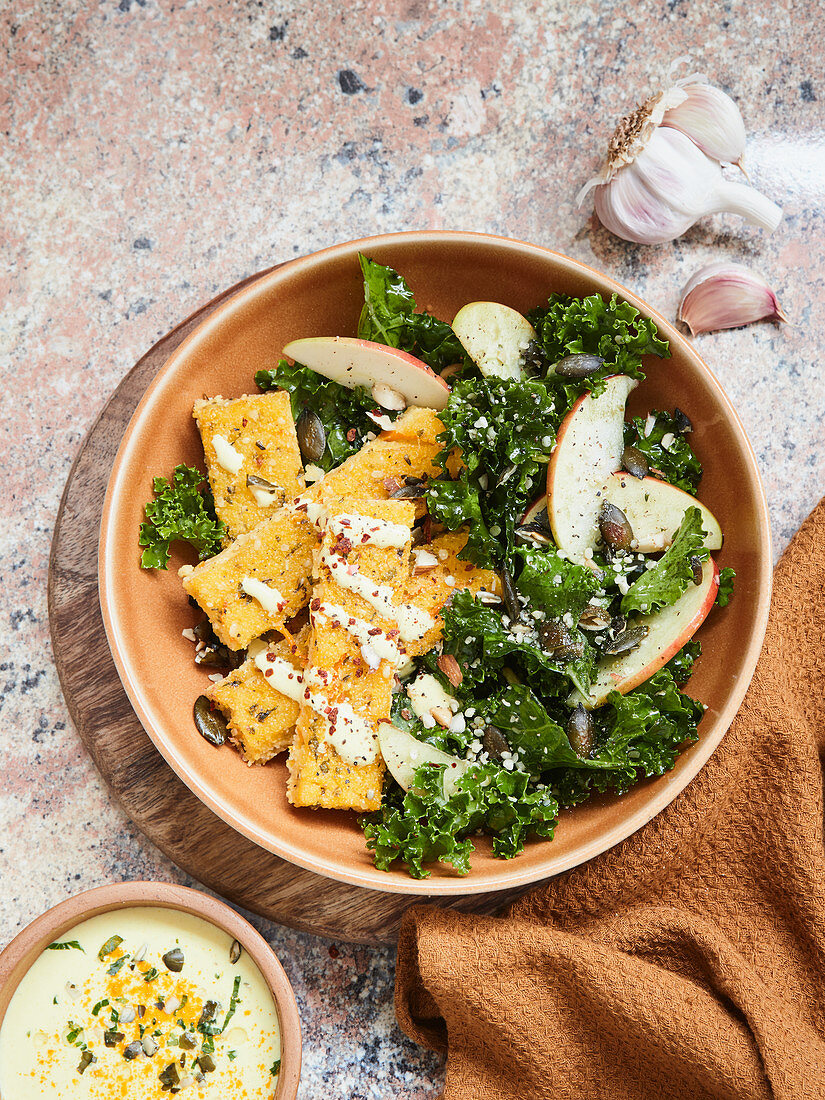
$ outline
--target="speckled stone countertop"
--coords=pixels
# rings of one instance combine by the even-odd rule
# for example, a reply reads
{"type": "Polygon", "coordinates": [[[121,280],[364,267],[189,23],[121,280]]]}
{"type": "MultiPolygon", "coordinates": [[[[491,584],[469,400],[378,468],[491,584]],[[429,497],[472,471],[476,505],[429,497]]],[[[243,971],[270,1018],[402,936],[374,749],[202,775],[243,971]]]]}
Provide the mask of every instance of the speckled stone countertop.
{"type": "MultiPolygon", "coordinates": [[[[345,5],[229,0],[159,4],[156,0],[13,0],[3,6],[0,82],[0,327],[5,415],[0,573],[0,608],[7,644],[0,663],[4,756],[0,806],[0,940],[4,943],[40,911],[81,889],[128,877],[183,879],[116,809],[69,721],[50,654],[46,602],[48,548],[61,490],[81,439],[110,392],[148,345],[217,292],[260,268],[335,242],[390,230],[436,228],[485,230],[550,246],[604,269],[672,317],[687,275],[710,258],[727,257],[753,264],[773,283],[793,326],[763,325],[696,340],[745,421],[764,474],[778,554],[825,488],[825,223],[825,83],[811,43],[822,38],[816,6],[637,0],[616,8],[591,0],[514,0],[507,5],[456,0],[404,0],[388,5],[355,0],[345,5]],[[671,245],[643,249],[616,240],[573,204],[577,188],[593,171],[615,120],[660,81],[670,60],[687,53],[740,102],[750,134],[747,162],[753,182],[785,207],[785,219],[771,238],[729,216],[708,220],[671,245]]],[[[302,1097],[434,1097],[441,1087],[440,1061],[404,1040],[393,1020],[393,952],[337,945],[270,925],[263,927],[295,986],[305,1033],[302,1097]]]]}

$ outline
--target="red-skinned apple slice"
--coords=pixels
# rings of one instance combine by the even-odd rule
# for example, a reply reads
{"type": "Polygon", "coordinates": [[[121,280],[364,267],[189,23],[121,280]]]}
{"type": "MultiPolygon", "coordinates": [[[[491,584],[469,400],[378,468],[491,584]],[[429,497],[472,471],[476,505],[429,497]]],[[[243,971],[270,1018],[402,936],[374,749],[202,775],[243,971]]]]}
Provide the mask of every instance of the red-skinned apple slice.
{"type": "Polygon", "coordinates": [[[536,332],[524,316],[514,309],[496,302],[480,301],[467,304],[458,312],[451,327],[467,353],[485,377],[497,377],[519,380],[522,376],[522,354],[530,342],[536,338],[536,332]]]}
{"type": "Polygon", "coordinates": [[[389,771],[404,790],[409,790],[414,778],[415,771],[424,764],[444,765],[443,790],[447,798],[454,792],[458,782],[469,766],[468,762],[448,754],[433,746],[420,741],[407,732],[389,723],[383,723],[379,726],[378,735],[380,751],[389,771]]]}
{"type": "Polygon", "coordinates": [[[570,559],[580,563],[587,563],[586,550],[594,550],[599,540],[598,517],[601,501],[598,494],[610,475],[621,468],[621,458],[624,447],[624,413],[627,396],[638,383],[624,374],[606,378],[605,389],[596,399],[587,392],[578,399],[560,425],[555,446],[548,469],[547,486],[547,514],[556,544],[570,559]]]}
{"type": "MultiPolygon", "coordinates": [[[[407,353],[378,343],[347,337],[314,337],[293,341],[284,348],[284,355],[349,388],[385,386],[401,395],[407,404],[439,410],[446,406],[450,392],[449,386],[422,361],[407,353]]],[[[380,394],[375,398],[380,404],[380,394]]]]}
{"type": "Polygon", "coordinates": [[[618,507],[626,516],[632,529],[635,541],[634,548],[643,553],[658,553],[670,545],[684,517],[685,511],[691,507],[698,507],[702,514],[702,524],[706,534],[704,545],[710,550],[719,550],[723,544],[722,530],[716,518],[705,505],[676,486],[652,477],[639,479],[625,472],[612,474],[602,489],[600,498],[618,507]]]}
{"type": "Polygon", "coordinates": [[[676,603],[653,614],[635,619],[632,626],[643,625],[648,626],[648,634],[637,648],[620,657],[602,659],[597,666],[597,673],[586,697],[576,690],[567,698],[570,705],[581,703],[589,710],[602,705],[612,690],[625,694],[646,681],[661,668],[688,642],[704,621],[715,601],[719,582],[719,569],[710,557],[704,564],[701,584],[691,584],[676,603]]]}

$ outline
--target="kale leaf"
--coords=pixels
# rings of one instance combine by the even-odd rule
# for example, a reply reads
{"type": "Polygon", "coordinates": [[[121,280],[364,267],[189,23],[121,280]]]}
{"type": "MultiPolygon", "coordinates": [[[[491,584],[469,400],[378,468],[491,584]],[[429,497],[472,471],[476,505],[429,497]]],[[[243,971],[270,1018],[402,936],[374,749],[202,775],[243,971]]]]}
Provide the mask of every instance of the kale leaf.
{"type": "Polygon", "coordinates": [[[568,613],[576,623],[582,612],[594,596],[600,592],[600,583],[592,570],[561,557],[556,550],[549,547],[543,550],[520,547],[515,550],[523,565],[517,581],[517,587],[520,593],[528,599],[530,609],[543,611],[547,617],[558,618],[568,613]]]}
{"type": "Polygon", "coordinates": [[[682,748],[698,739],[697,727],[704,713],[704,707],[680,690],[669,667],[664,667],[653,675],[646,683],[625,695],[612,691],[606,704],[594,712],[596,747],[588,763],[609,764],[606,770],[578,767],[561,769],[548,780],[561,806],[575,805],[592,795],[610,790],[617,795],[625,794],[641,777],[660,776],[672,768],[682,748]]]}
{"type": "Polygon", "coordinates": [[[735,570],[729,567],[725,567],[720,571],[719,578],[719,586],[715,602],[718,607],[726,607],[730,601],[734,592],[734,579],[736,575],[735,570]]]}
{"type": "Polygon", "coordinates": [[[702,465],[690,446],[685,434],[683,417],[656,410],[652,410],[647,418],[637,417],[625,424],[624,439],[625,444],[634,446],[646,456],[652,468],[661,475],[663,479],[689,493],[695,495],[702,476],[702,465]],[[668,446],[664,447],[661,442],[667,437],[673,437],[667,439],[668,446]]]}
{"type": "Polygon", "coordinates": [[[526,316],[537,332],[537,340],[550,369],[548,379],[552,381],[552,366],[567,355],[583,353],[598,355],[605,359],[602,369],[589,377],[584,385],[574,386],[571,390],[593,389],[595,383],[612,374],[622,373],[638,379],[643,378],[642,359],[644,355],[669,356],[668,341],[659,339],[655,322],[643,318],[633,306],[613,294],[608,301],[598,295],[576,298],[555,294],[550,296],[547,306],[534,309],[526,316]]]}
{"type": "Polygon", "coordinates": [[[686,510],[681,524],[669,548],[652,569],[645,571],[630,587],[620,603],[623,615],[638,611],[649,613],[675,603],[693,580],[693,560],[705,561],[709,555],[704,545],[705,532],[702,527],[702,513],[698,507],[693,506],[686,510]]]}
{"type": "Polygon", "coordinates": [[[384,344],[414,354],[438,372],[453,363],[463,363],[465,359],[464,349],[448,324],[426,313],[416,313],[416,301],[404,278],[391,268],[359,254],[359,259],[363,275],[365,303],[358,322],[358,334],[360,338],[384,344]]]}
{"type": "Polygon", "coordinates": [[[359,387],[351,389],[331,380],[300,364],[290,365],[287,360],[280,360],[275,369],[256,371],[255,382],[262,391],[278,388],[286,390],[290,395],[292,413],[296,422],[303,409],[308,408],[318,415],[326,431],[326,445],[323,456],[315,463],[325,471],[332,469],[360,450],[366,441],[367,434],[376,432],[376,424],[366,413],[376,409],[376,402],[367,388],[359,387]]]}
{"type": "Polygon", "coordinates": [[[565,408],[551,387],[539,380],[522,382],[477,376],[456,381],[446,408],[438,414],[446,429],[440,438],[445,447],[437,459],[441,464],[456,447],[460,450],[466,467],[460,478],[467,487],[448,491],[439,480],[433,483],[427,497],[432,515],[450,529],[470,523],[469,540],[461,556],[487,567],[498,566],[514,544],[514,528],[543,482],[548,458],[565,408]]]}
{"type": "Polygon", "coordinates": [[[144,547],[140,563],[143,568],[167,568],[171,542],[178,540],[189,542],[197,551],[202,561],[219,552],[226,528],[215,516],[211,492],[199,488],[206,478],[198,469],[181,464],[176,467],[170,480],[160,477],[153,478],[154,499],[146,504],[144,510],[145,520],[140,526],[139,545],[144,547]]]}
{"type": "Polygon", "coordinates": [[[377,868],[387,870],[396,859],[402,859],[413,878],[429,877],[424,864],[438,861],[449,863],[463,876],[469,872],[473,844],[467,836],[480,828],[492,835],[493,853],[497,858],[511,858],[521,852],[529,834],[551,838],[556,824],[558,805],[548,790],[528,789],[529,777],[526,772],[508,771],[495,763],[472,766],[462,778],[458,789],[447,799],[443,793],[442,767],[425,765],[417,770],[411,790],[402,796],[400,788],[395,798],[386,798],[381,810],[362,822],[369,849],[374,850],[377,868]]]}
{"type": "Polygon", "coordinates": [[[533,683],[549,696],[567,695],[571,683],[585,693],[591,683],[595,665],[595,653],[582,634],[574,629],[571,633],[580,644],[581,656],[575,659],[553,659],[543,646],[532,619],[522,625],[523,629],[515,631],[506,625],[501,610],[482,604],[468,590],[456,592],[443,614],[444,621],[443,644],[444,652],[455,657],[464,676],[457,693],[465,698],[487,681],[500,684],[500,671],[506,666],[533,683]]]}

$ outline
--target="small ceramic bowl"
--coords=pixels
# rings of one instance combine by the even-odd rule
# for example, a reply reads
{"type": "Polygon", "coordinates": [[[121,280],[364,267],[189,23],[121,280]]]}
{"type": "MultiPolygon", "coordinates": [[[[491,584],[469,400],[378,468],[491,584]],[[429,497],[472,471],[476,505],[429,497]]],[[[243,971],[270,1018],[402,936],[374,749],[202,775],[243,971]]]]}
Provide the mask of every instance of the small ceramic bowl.
{"type": "Polygon", "coordinates": [[[772,565],[767,507],[754,456],[742,426],[722,388],[688,340],[650,306],[610,278],[560,254],[521,242],[472,233],[421,232],[395,234],[344,244],[286,264],[254,281],[219,306],[183,341],[152,382],[128,426],[111,474],[102,518],[99,571],[102,613],[116,666],[136,712],[152,740],[177,774],[216,814],[260,846],[316,873],[377,890],[436,895],[463,894],[508,889],[543,879],[589,859],[629,836],[670,803],[707,761],[731,723],[751,679],[762,644],[770,600],[772,565]],[[205,394],[232,397],[255,392],[254,372],[275,365],[283,347],[294,338],[327,335],[354,336],[364,294],[358,252],[395,267],[409,282],[420,307],[449,320],[469,301],[496,300],[524,312],[544,302],[553,291],[576,296],[617,294],[656,322],[661,336],[670,341],[671,359],[646,361],[647,379],[630,395],[630,414],[680,406],[693,422],[692,442],[704,466],[700,497],[719,519],[726,538],[717,562],[737,570],[736,595],[727,608],[715,610],[699,633],[704,652],[686,690],[707,705],[698,742],[681,753],[673,770],[657,780],[640,783],[622,798],[600,797],[562,814],[553,841],[529,840],[523,855],[508,861],[494,859],[488,840],[479,837],[468,877],[438,865],[427,880],[412,880],[403,869],[376,871],[354,813],[291,808],[287,800],[284,756],[263,767],[248,767],[228,745],[216,750],[194,731],[192,703],[206,688],[205,672],[194,665],[192,647],[181,631],[197,622],[175,570],[195,557],[176,546],[168,572],[140,570],[138,530],[156,473],[168,476],[178,463],[203,466],[203,451],[191,413],[193,402],[205,394]]]}
{"type": "Polygon", "coordinates": [[[257,966],[271,992],[279,1018],[281,1034],[281,1070],[272,1100],[295,1100],[300,1078],[302,1045],[299,1014],[291,985],[279,961],[267,943],[250,924],[226,904],[212,897],[184,887],[162,883],[140,881],[108,885],[83,892],[60,903],[38,917],[15,937],[0,954],[0,1028],[10,1002],[22,978],[47,946],[87,919],[115,910],[144,906],[152,906],[176,910],[202,918],[238,941],[257,966]]]}

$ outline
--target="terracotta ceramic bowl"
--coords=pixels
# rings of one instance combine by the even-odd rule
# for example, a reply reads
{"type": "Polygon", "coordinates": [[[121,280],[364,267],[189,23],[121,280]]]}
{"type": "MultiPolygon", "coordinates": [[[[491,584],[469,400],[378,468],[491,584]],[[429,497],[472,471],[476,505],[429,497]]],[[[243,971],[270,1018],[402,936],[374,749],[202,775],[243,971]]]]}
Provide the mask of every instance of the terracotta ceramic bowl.
{"type": "Polygon", "coordinates": [[[184,887],[156,882],[129,882],[98,887],[67,899],[38,917],[14,938],[0,954],[0,1027],[9,1004],[20,982],[30,967],[50,943],[60,938],[83,921],[110,911],[142,906],[153,906],[178,910],[201,918],[216,926],[238,941],[256,964],[272,994],[279,1018],[281,1034],[281,1070],[273,1096],[275,1100],[295,1100],[300,1078],[302,1045],[299,1014],[291,985],[279,961],[267,943],[250,924],[226,904],[210,896],[184,887]]]}
{"type": "Polygon", "coordinates": [[[150,737],[179,776],[219,816],[262,847],[320,874],[385,891],[448,894],[490,891],[537,881],[583,862],[627,837],[665,807],[701,769],[734,718],[754,671],[766,626],[772,575],[768,513],[753,453],[741,424],[718,382],[687,340],[649,306],[609,278],[559,254],[524,243],[477,234],[428,232],[390,235],[342,245],[287,264],[252,283],[215,310],[177,349],[148,389],[127,430],[114,465],[104,508],[100,548],[100,595],[108,637],[123,684],[150,737]],[[177,566],[194,559],[181,550],[165,573],[140,570],[137,533],[154,474],[168,475],[178,462],[200,465],[204,459],[190,409],[201,395],[237,396],[254,390],[254,371],[274,365],[284,344],[295,338],[318,335],[354,335],[363,296],[357,253],[361,251],[396,268],[408,279],[421,307],[449,320],[468,301],[492,298],[524,311],[543,302],[550,293],[621,295],[654,320],[671,345],[672,359],[647,363],[648,378],[631,396],[631,412],[680,406],[695,425],[692,440],[705,467],[700,496],[721,521],[726,539],[719,563],[737,569],[736,597],[726,610],[716,610],[700,633],[704,650],[688,691],[708,705],[697,743],[682,754],[673,770],[657,781],[643,782],[622,799],[602,798],[563,814],[554,841],[530,841],[524,854],[510,862],[495,860],[481,839],[468,878],[437,868],[426,881],[411,880],[404,871],[375,871],[354,814],[292,809],[286,801],[284,760],[250,769],[230,747],[215,749],[195,733],[191,703],[206,687],[205,672],[195,667],[191,645],[180,633],[196,621],[176,574],[177,566]]]}

